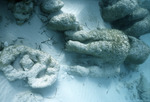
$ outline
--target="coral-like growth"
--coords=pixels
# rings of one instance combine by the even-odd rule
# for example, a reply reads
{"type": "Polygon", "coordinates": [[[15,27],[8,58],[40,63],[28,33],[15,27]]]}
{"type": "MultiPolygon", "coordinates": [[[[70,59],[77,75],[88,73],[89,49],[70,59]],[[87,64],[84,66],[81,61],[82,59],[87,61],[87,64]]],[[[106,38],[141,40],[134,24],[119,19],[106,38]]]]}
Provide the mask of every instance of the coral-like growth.
{"type": "Polygon", "coordinates": [[[26,80],[27,79],[29,86],[31,86],[33,88],[41,88],[45,87],[50,86],[56,81],[57,77],[57,76],[59,69],[58,65],[52,57],[48,54],[38,50],[35,50],[26,46],[20,45],[13,45],[15,46],[10,46],[5,48],[1,53],[0,58],[0,70],[4,72],[5,75],[8,80],[13,81],[17,79],[22,79],[26,80]]]}

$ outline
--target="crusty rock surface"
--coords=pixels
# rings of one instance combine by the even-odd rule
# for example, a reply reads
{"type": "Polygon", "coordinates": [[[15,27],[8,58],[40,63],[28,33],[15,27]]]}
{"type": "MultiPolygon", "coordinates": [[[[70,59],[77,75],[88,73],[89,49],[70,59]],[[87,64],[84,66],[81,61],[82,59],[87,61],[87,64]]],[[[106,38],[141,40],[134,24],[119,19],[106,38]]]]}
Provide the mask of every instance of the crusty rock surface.
{"type": "Polygon", "coordinates": [[[39,94],[34,93],[30,91],[24,91],[26,92],[21,92],[16,95],[15,94],[14,101],[12,102],[42,102],[44,98],[39,94]]]}
{"type": "Polygon", "coordinates": [[[46,13],[50,13],[58,11],[64,6],[64,3],[60,0],[43,0],[41,6],[41,10],[46,13]]]}
{"type": "Polygon", "coordinates": [[[5,48],[4,49],[1,53],[0,58],[0,70],[3,71],[3,72],[8,80],[13,81],[19,79],[25,80],[27,79],[29,86],[31,86],[33,88],[41,88],[45,87],[50,86],[57,80],[57,76],[59,69],[58,65],[52,57],[48,54],[38,50],[35,50],[26,46],[20,45],[15,45],[13,46],[9,46],[5,48]]]}
{"type": "Polygon", "coordinates": [[[110,22],[111,22],[126,16],[127,15],[133,12],[133,11],[138,5],[137,1],[135,0],[117,0],[117,1],[115,0],[115,2],[110,2],[113,0],[108,0],[106,3],[106,0],[103,0],[102,5],[100,3],[102,10],[102,16],[105,21],[110,22]]]}
{"type": "Polygon", "coordinates": [[[99,30],[93,30],[89,32],[81,31],[73,32],[75,31],[69,31],[65,32],[65,33],[69,40],[66,44],[66,49],[67,51],[71,51],[79,53],[92,55],[98,57],[99,57],[105,62],[107,62],[119,65],[124,61],[128,54],[129,49],[130,47],[129,43],[128,38],[124,33],[118,30],[112,29],[103,29],[99,30]]]}
{"type": "Polygon", "coordinates": [[[79,28],[79,24],[76,20],[75,16],[73,14],[63,13],[58,15],[57,15],[51,18],[49,22],[48,23],[48,27],[53,30],[62,31],[73,30],[77,30],[79,28]]]}
{"type": "Polygon", "coordinates": [[[33,4],[32,0],[23,1],[25,0],[18,2],[14,5],[13,6],[13,14],[16,20],[16,23],[19,25],[23,24],[25,21],[29,20],[30,17],[32,13],[33,9],[33,4]]]}
{"type": "Polygon", "coordinates": [[[145,61],[148,57],[150,53],[150,47],[147,45],[142,41],[137,39],[137,38],[130,36],[129,35],[130,47],[129,53],[125,61],[128,63],[137,64],[141,64],[145,62],[145,61]]]}

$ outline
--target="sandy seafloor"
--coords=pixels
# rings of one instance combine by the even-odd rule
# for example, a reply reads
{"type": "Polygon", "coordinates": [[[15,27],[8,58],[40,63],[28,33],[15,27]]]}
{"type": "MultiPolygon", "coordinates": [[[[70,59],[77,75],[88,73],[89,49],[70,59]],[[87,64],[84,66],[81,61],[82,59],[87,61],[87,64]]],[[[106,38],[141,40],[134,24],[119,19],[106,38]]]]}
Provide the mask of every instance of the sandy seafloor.
{"type": "MultiPolygon", "coordinates": [[[[122,75],[117,75],[113,77],[103,78],[98,78],[82,77],[70,75],[65,71],[73,62],[78,60],[78,54],[72,53],[67,52],[63,50],[64,46],[64,35],[58,32],[52,31],[47,29],[44,25],[39,18],[38,14],[34,12],[30,20],[21,26],[16,25],[15,21],[11,12],[7,10],[7,4],[5,0],[0,0],[0,14],[2,17],[2,22],[0,22],[0,41],[8,42],[8,44],[12,44],[14,40],[18,39],[15,44],[21,44],[26,45],[33,48],[37,48],[41,45],[41,50],[50,54],[53,58],[57,60],[60,65],[60,70],[58,79],[56,83],[49,87],[42,89],[32,89],[27,86],[26,82],[18,80],[19,81],[10,82],[6,79],[2,72],[0,72],[0,102],[16,102],[15,97],[21,92],[30,91],[40,94],[43,98],[41,102],[139,102],[143,102],[138,99],[135,80],[139,79],[141,72],[150,82],[150,56],[143,64],[139,66],[139,71],[126,71],[122,64],[122,75]],[[53,39],[47,43],[41,44],[41,42],[46,40],[52,37],[53,35],[53,39]]],[[[97,27],[103,28],[107,28],[110,26],[104,22],[101,17],[98,5],[98,0],[63,0],[65,5],[62,9],[63,12],[72,13],[76,16],[78,21],[83,25],[88,25],[83,27],[88,31],[88,28],[93,29],[97,27]]],[[[150,46],[150,34],[146,34],[140,38],[142,40],[150,46]]],[[[20,102],[19,100],[16,101],[20,102]]]]}

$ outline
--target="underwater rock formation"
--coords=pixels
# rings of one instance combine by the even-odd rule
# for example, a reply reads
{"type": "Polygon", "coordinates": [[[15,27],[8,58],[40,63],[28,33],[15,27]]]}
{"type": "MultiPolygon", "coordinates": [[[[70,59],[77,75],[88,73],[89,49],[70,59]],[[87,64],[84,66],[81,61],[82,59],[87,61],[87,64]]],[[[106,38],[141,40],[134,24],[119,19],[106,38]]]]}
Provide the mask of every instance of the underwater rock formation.
{"type": "Polygon", "coordinates": [[[107,2],[104,0],[102,1],[104,2],[100,2],[100,4],[102,11],[102,16],[104,20],[111,23],[113,28],[121,30],[125,32],[125,34],[136,37],[138,37],[142,35],[150,32],[150,15],[148,10],[143,8],[139,6],[136,0],[120,0],[116,2],[109,2],[112,0],[108,0],[107,2]],[[127,3],[123,4],[125,3],[123,2],[129,2],[127,3]],[[118,6],[121,5],[123,6],[118,6]],[[106,4],[107,3],[109,4],[106,4]],[[131,4],[128,4],[129,3],[131,4]]]}
{"type": "Polygon", "coordinates": [[[52,57],[48,54],[38,50],[35,50],[26,46],[20,45],[13,45],[15,46],[11,46],[4,48],[5,49],[1,52],[0,59],[0,70],[4,73],[6,77],[9,81],[13,81],[19,79],[25,80],[28,81],[29,86],[33,88],[41,88],[45,87],[50,86],[57,80],[57,75],[59,70],[59,66],[58,65],[52,57]]]}
{"type": "Polygon", "coordinates": [[[16,20],[16,23],[19,25],[23,24],[25,21],[29,20],[30,17],[32,13],[33,9],[33,4],[32,0],[22,0],[24,1],[16,2],[15,6],[14,4],[12,10],[13,8],[13,14],[16,20]]]}
{"type": "Polygon", "coordinates": [[[66,49],[67,51],[71,51],[83,54],[87,54],[101,58],[104,62],[108,62],[112,64],[119,65],[124,61],[128,54],[129,48],[130,50],[130,45],[128,39],[128,37],[122,32],[118,30],[112,29],[103,29],[99,30],[93,30],[89,32],[81,31],[76,31],[78,32],[73,31],[69,31],[65,32],[66,35],[69,40],[66,44],[66,49]]]}
{"type": "Polygon", "coordinates": [[[102,9],[102,16],[105,21],[110,22],[114,21],[123,17],[124,17],[129,14],[133,12],[132,11],[138,6],[138,4],[136,0],[113,0],[115,1],[109,0],[102,0],[102,2],[100,2],[100,5],[102,9]]]}
{"type": "Polygon", "coordinates": [[[142,75],[139,86],[137,88],[140,98],[144,101],[142,102],[149,102],[150,98],[150,89],[149,85],[150,87],[150,82],[142,75]]]}
{"type": "Polygon", "coordinates": [[[62,31],[73,30],[77,30],[79,28],[79,24],[76,20],[75,16],[73,14],[63,13],[58,15],[57,15],[51,18],[49,22],[48,23],[48,27],[53,30],[62,31]]]}
{"type": "Polygon", "coordinates": [[[41,10],[46,13],[50,13],[58,11],[64,6],[64,3],[60,0],[43,0],[41,6],[41,10]]]}
{"type": "Polygon", "coordinates": [[[144,63],[148,57],[150,53],[150,47],[147,45],[142,41],[137,39],[137,38],[130,36],[129,35],[130,49],[128,55],[125,61],[126,64],[128,65],[132,64],[133,65],[138,65],[144,63]]]}
{"type": "Polygon", "coordinates": [[[42,102],[43,101],[43,97],[39,94],[33,93],[30,91],[24,91],[26,92],[21,92],[16,95],[14,101],[12,102],[42,102]]]}

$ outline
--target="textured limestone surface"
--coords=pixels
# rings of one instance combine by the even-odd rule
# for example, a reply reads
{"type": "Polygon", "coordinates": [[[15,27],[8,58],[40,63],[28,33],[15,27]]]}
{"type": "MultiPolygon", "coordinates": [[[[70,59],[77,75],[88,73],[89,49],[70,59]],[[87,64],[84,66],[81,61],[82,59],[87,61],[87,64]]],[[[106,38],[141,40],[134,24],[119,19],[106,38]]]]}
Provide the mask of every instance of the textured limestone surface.
{"type": "Polygon", "coordinates": [[[13,81],[17,79],[19,79],[26,80],[31,88],[41,88],[45,87],[50,86],[57,80],[57,76],[59,69],[59,67],[55,60],[48,54],[38,50],[35,50],[26,46],[20,45],[15,45],[13,46],[9,46],[4,49],[1,53],[0,58],[0,70],[3,71],[3,72],[8,80],[13,81]]]}
{"type": "Polygon", "coordinates": [[[128,63],[137,64],[141,64],[145,62],[145,61],[148,57],[150,53],[150,47],[147,45],[142,41],[137,39],[137,38],[130,36],[129,35],[130,47],[131,47],[129,51],[129,53],[125,61],[128,63]]]}
{"type": "Polygon", "coordinates": [[[30,91],[24,91],[26,92],[21,92],[16,95],[14,99],[14,102],[42,102],[43,101],[43,97],[39,94],[34,93],[30,91]]]}
{"type": "Polygon", "coordinates": [[[53,17],[52,17],[48,23],[48,27],[51,29],[61,31],[73,30],[77,30],[79,28],[79,24],[76,20],[75,16],[72,14],[67,13],[64,13],[57,15],[53,17]]]}
{"type": "Polygon", "coordinates": [[[19,25],[23,24],[23,23],[29,19],[32,13],[33,9],[33,4],[32,0],[24,1],[25,0],[18,2],[15,4],[14,3],[12,10],[13,8],[13,14],[16,20],[16,23],[19,25]]]}
{"type": "Polygon", "coordinates": [[[115,0],[114,2],[110,2],[113,0],[108,0],[106,3],[106,0],[102,0],[104,1],[100,2],[100,5],[102,9],[102,16],[105,21],[110,22],[111,22],[126,16],[127,15],[133,12],[133,11],[138,5],[137,1],[135,0],[117,0],[117,1],[115,0]]]}
{"type": "Polygon", "coordinates": [[[108,62],[112,64],[120,65],[125,59],[127,57],[130,46],[129,44],[128,37],[122,32],[118,30],[112,29],[103,29],[99,30],[95,29],[97,30],[92,30],[88,32],[82,31],[73,32],[75,31],[69,31],[65,32],[66,35],[69,40],[66,44],[66,49],[67,51],[71,51],[83,54],[87,54],[101,58],[104,62],[108,62]]]}
{"type": "Polygon", "coordinates": [[[46,13],[50,13],[58,11],[64,6],[64,3],[60,0],[43,0],[41,6],[41,10],[46,13]]]}

